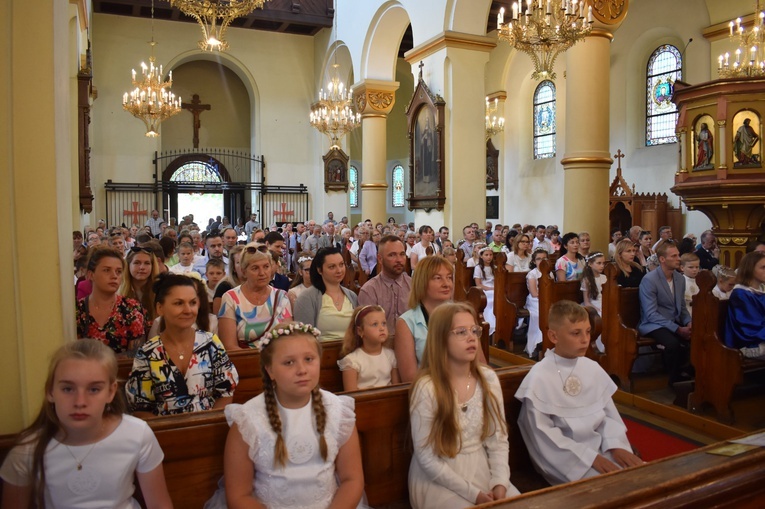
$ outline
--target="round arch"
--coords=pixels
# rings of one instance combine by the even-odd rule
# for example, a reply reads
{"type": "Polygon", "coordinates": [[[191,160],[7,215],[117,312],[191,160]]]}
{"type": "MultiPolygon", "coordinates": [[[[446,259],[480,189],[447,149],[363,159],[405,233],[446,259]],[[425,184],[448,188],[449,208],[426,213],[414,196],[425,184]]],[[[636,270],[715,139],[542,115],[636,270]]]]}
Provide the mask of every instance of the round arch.
{"type": "Polygon", "coordinates": [[[210,53],[199,50],[191,50],[180,54],[169,61],[165,67],[168,72],[177,66],[194,61],[210,61],[225,66],[235,74],[241,80],[247,91],[250,102],[250,151],[253,153],[261,153],[259,140],[260,124],[260,105],[259,90],[256,82],[253,76],[244,64],[239,60],[227,53],[210,53]]]}
{"type": "Polygon", "coordinates": [[[334,40],[325,53],[321,68],[323,70],[318,76],[319,83],[317,84],[318,88],[323,88],[332,77],[332,65],[336,62],[339,66],[339,77],[349,90],[354,82],[354,71],[352,57],[349,49],[343,40],[334,40]]]}
{"type": "Polygon", "coordinates": [[[487,20],[490,14],[492,0],[447,0],[446,3],[444,25],[444,30],[466,33],[477,35],[486,35],[487,20]]]}
{"type": "Polygon", "coordinates": [[[360,65],[359,80],[374,79],[388,81],[395,81],[396,63],[400,42],[410,22],[409,14],[397,0],[383,4],[373,17],[364,40],[360,65]]]}
{"type": "Polygon", "coordinates": [[[177,170],[190,163],[200,163],[204,165],[215,166],[215,170],[220,174],[221,182],[231,182],[230,174],[223,163],[214,157],[206,156],[203,154],[190,154],[181,156],[170,162],[163,172],[162,177],[162,182],[170,182],[172,177],[177,170]]]}

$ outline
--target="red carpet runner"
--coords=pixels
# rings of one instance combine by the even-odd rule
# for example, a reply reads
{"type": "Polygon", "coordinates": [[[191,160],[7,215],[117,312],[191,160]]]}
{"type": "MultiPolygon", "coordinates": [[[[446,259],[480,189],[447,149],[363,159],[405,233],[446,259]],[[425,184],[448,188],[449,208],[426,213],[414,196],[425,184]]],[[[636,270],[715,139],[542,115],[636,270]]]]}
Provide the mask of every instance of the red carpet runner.
{"type": "Polygon", "coordinates": [[[627,435],[630,442],[639,452],[645,462],[659,459],[698,448],[703,445],[666,430],[653,426],[653,425],[622,416],[627,429],[627,435]]]}

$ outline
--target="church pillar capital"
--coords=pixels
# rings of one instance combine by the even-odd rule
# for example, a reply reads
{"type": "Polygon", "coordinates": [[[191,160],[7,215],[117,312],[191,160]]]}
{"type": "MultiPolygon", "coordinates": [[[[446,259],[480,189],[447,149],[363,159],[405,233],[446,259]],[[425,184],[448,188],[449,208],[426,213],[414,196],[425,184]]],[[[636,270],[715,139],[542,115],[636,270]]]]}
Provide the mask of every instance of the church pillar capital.
{"type": "Polygon", "coordinates": [[[363,118],[374,117],[378,117],[385,118],[391,111],[395,103],[395,93],[398,89],[400,84],[397,82],[368,79],[354,85],[353,88],[354,103],[356,110],[363,118]]]}

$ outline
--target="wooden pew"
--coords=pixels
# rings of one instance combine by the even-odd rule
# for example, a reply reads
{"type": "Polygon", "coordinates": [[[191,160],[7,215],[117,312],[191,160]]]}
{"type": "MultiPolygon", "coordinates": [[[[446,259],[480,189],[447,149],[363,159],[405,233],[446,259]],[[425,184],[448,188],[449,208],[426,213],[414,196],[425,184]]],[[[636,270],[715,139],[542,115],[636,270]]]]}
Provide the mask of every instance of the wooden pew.
{"type": "Polygon", "coordinates": [[[457,248],[457,263],[455,264],[454,285],[454,301],[463,301],[467,300],[467,294],[470,288],[474,287],[473,274],[473,268],[468,268],[466,265],[467,260],[463,250],[457,248]]]}
{"type": "MultiPolygon", "coordinates": [[[[412,450],[409,422],[409,385],[403,385],[346,393],[356,400],[356,422],[361,444],[363,465],[365,476],[365,492],[372,507],[408,507],[408,471],[412,450]]],[[[171,416],[153,419],[149,422],[165,454],[164,467],[168,487],[175,506],[186,509],[201,508],[206,500],[214,493],[223,470],[223,454],[228,427],[222,410],[201,413],[171,416]],[[189,447],[189,437],[194,436],[194,447],[189,447]]],[[[516,423],[521,404],[513,397],[530,367],[526,366],[514,366],[497,370],[503,392],[505,410],[509,428],[511,480],[522,492],[547,486],[534,470],[516,423]]]]}
{"type": "Polygon", "coordinates": [[[640,336],[637,329],[640,318],[639,288],[623,288],[618,285],[616,280],[619,270],[615,264],[607,263],[605,270],[607,281],[602,287],[603,315],[602,323],[603,331],[603,342],[606,349],[605,354],[600,356],[599,362],[605,371],[616,380],[617,384],[624,390],[632,392],[633,388],[631,373],[635,361],[640,354],[639,349],[645,346],[655,346],[656,342],[651,338],[640,336]]]}
{"type": "Polygon", "coordinates": [[[700,449],[670,457],[626,470],[528,493],[516,498],[485,504],[481,508],[508,509],[554,508],[562,507],[611,509],[720,508],[760,508],[765,497],[765,448],[757,448],[732,457],[708,453],[726,444],[716,443],[700,449]]]}
{"type": "MultiPolygon", "coordinates": [[[[243,403],[256,396],[262,392],[262,380],[260,366],[260,353],[254,350],[238,350],[229,353],[230,358],[236,367],[239,375],[239,382],[234,397],[234,402],[243,403]]],[[[322,342],[322,353],[320,379],[321,387],[331,392],[337,393],[343,391],[342,375],[337,365],[342,344],[341,340],[322,342]]],[[[132,364],[132,359],[120,358],[118,362],[118,380],[121,380],[123,385],[129,374],[132,364]]]]}
{"type": "MultiPolygon", "coordinates": [[[[539,280],[539,324],[543,337],[542,349],[539,358],[549,349],[554,348],[547,335],[549,329],[548,316],[552,304],[561,300],[569,300],[579,303],[583,303],[583,295],[581,289],[581,281],[572,281],[558,282],[550,278],[550,274],[554,274],[554,265],[548,260],[543,260],[539,267],[542,276],[539,280]]],[[[594,308],[587,306],[591,327],[591,345],[586,354],[588,358],[598,361],[598,355],[594,347],[596,339],[602,334],[602,319],[594,308]]]]}
{"type": "Polygon", "coordinates": [[[723,342],[725,322],[728,314],[728,301],[720,301],[711,293],[716,284],[716,277],[709,271],[704,270],[700,272],[696,279],[700,291],[694,298],[694,315],[691,336],[691,363],[695,369],[695,378],[694,389],[689,396],[688,409],[694,412],[700,412],[704,403],[710,403],[714,408],[720,421],[730,423],[735,419],[730,404],[735,387],[743,384],[745,372],[761,369],[765,369],[765,361],[745,358],[739,350],[727,347],[723,342]]]}
{"type": "Polygon", "coordinates": [[[497,319],[493,343],[498,344],[502,341],[508,346],[512,345],[513,335],[518,319],[528,317],[529,313],[525,308],[528,291],[526,280],[527,272],[508,272],[505,268],[506,257],[504,253],[499,253],[494,255],[496,260],[495,277],[494,313],[497,319]]]}

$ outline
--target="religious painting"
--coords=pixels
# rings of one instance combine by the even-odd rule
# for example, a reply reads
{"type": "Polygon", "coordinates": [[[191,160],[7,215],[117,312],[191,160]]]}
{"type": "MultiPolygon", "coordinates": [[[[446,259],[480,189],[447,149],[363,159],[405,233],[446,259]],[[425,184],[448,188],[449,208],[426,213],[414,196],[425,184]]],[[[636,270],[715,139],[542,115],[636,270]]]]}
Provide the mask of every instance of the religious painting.
{"type": "Polygon", "coordinates": [[[761,123],[759,115],[755,112],[750,110],[743,110],[736,113],[733,119],[732,134],[733,132],[733,154],[734,168],[762,168],[761,153],[761,145],[760,141],[761,133],[761,123]]]}
{"type": "Polygon", "coordinates": [[[325,192],[334,191],[348,192],[348,167],[349,157],[338,147],[334,145],[327,154],[323,156],[325,182],[324,184],[325,192]]]}
{"type": "Polygon", "coordinates": [[[699,117],[694,124],[693,135],[693,147],[695,147],[692,170],[697,171],[712,170],[715,166],[714,138],[713,131],[715,124],[714,120],[709,114],[704,114],[699,117]]]}
{"type": "Polygon", "coordinates": [[[499,189],[498,180],[498,168],[499,150],[494,147],[491,139],[488,139],[486,147],[486,190],[499,189]]]}
{"type": "Polygon", "coordinates": [[[422,209],[428,211],[432,209],[442,210],[445,202],[444,179],[444,100],[440,97],[432,94],[422,79],[422,73],[420,73],[419,81],[411,101],[406,110],[410,148],[410,175],[409,210],[422,209]]]}

